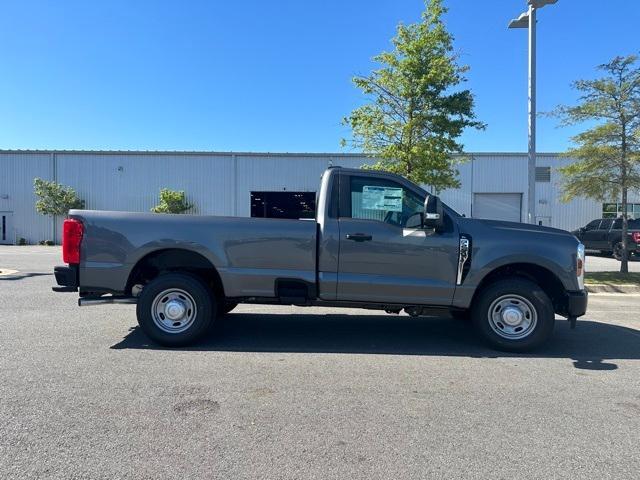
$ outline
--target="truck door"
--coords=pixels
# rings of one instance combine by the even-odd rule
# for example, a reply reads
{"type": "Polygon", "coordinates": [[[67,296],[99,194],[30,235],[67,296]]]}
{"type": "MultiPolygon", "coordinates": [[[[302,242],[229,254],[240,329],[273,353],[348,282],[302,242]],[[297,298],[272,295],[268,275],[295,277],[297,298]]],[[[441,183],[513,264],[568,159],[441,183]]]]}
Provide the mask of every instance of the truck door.
{"type": "Polygon", "coordinates": [[[613,223],[613,219],[603,219],[600,224],[598,230],[596,230],[594,234],[595,240],[595,248],[605,250],[610,248],[609,241],[609,232],[611,227],[613,223]]]}
{"type": "Polygon", "coordinates": [[[454,294],[459,239],[455,224],[447,216],[445,232],[437,233],[419,227],[419,214],[423,211],[424,199],[420,193],[409,186],[375,174],[359,175],[355,173],[341,175],[340,188],[338,283],[337,300],[372,302],[385,302],[409,305],[416,304],[450,305],[454,294]]]}
{"type": "Polygon", "coordinates": [[[580,239],[587,249],[598,249],[598,239],[597,241],[598,233],[598,228],[602,220],[598,219],[590,222],[586,225],[580,239]]]}

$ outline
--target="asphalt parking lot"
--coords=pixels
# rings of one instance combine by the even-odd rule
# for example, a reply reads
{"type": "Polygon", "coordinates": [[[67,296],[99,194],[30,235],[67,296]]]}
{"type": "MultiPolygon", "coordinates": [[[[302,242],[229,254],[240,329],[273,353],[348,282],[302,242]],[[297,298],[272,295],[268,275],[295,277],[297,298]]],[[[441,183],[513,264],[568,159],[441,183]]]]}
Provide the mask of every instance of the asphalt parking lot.
{"type": "Polygon", "coordinates": [[[432,478],[594,478],[638,478],[640,462],[640,295],[591,295],[589,312],[572,332],[566,321],[557,321],[554,338],[546,348],[531,355],[507,355],[481,346],[464,321],[394,316],[361,310],[241,306],[203,344],[189,349],[169,350],[151,346],[137,328],[133,306],[76,307],[76,295],[52,293],[52,266],[60,261],[58,247],[0,247],[0,267],[19,271],[0,278],[0,478],[315,478],[319,479],[432,478]]]}

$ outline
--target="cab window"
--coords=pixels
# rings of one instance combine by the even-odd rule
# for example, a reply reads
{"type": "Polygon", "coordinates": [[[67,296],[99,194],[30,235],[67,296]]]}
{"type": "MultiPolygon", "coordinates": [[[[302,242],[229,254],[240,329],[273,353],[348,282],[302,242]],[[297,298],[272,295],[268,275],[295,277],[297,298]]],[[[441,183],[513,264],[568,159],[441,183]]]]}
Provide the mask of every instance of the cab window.
{"type": "Polygon", "coordinates": [[[613,222],[613,219],[603,219],[599,227],[600,230],[609,230],[613,222]]]}
{"type": "Polygon", "coordinates": [[[402,227],[416,228],[420,226],[420,216],[424,208],[424,198],[398,183],[390,180],[368,177],[350,176],[350,211],[348,216],[355,219],[361,219],[374,220],[402,227]]]}
{"type": "Polygon", "coordinates": [[[587,224],[585,228],[586,231],[595,230],[597,230],[599,225],[601,221],[599,220],[594,220],[587,224]]]}

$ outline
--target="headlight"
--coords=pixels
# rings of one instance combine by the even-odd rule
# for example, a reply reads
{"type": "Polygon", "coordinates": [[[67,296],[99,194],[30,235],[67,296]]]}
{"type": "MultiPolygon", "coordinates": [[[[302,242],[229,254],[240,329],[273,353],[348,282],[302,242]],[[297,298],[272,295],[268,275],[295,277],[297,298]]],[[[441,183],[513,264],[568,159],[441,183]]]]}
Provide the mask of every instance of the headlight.
{"type": "Polygon", "coordinates": [[[584,245],[580,243],[577,248],[576,265],[576,272],[578,283],[580,290],[584,290],[584,284],[585,262],[585,249],[584,245]]]}

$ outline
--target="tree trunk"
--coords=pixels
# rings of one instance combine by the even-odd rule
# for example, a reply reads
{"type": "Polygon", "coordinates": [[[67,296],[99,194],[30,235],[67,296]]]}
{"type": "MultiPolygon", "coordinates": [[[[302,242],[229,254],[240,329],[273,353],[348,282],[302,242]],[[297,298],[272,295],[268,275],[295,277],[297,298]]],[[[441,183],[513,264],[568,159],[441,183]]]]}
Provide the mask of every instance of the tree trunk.
{"type": "Polygon", "coordinates": [[[628,257],[627,244],[628,226],[627,203],[627,188],[623,186],[622,191],[622,211],[623,209],[622,218],[622,254],[620,272],[623,273],[628,273],[628,257]]]}

